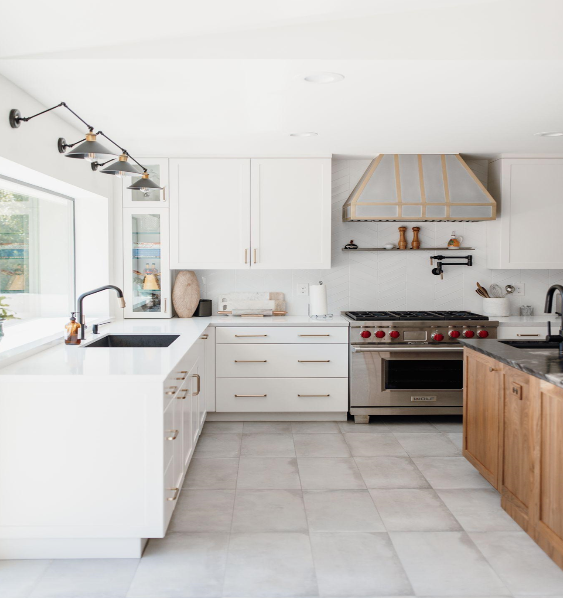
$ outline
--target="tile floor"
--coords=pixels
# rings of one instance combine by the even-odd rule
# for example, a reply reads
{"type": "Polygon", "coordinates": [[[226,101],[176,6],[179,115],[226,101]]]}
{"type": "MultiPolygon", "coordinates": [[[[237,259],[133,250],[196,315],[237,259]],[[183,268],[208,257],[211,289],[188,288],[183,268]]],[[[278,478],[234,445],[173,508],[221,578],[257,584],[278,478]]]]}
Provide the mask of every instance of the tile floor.
{"type": "Polygon", "coordinates": [[[205,425],[166,538],[150,541],[142,560],[0,561],[0,596],[4,598],[234,598],[422,596],[467,597],[534,596],[563,598],[563,573],[500,508],[499,494],[461,456],[461,424],[456,418],[399,420],[390,418],[363,427],[348,423],[226,423],[210,422],[205,425]]]}

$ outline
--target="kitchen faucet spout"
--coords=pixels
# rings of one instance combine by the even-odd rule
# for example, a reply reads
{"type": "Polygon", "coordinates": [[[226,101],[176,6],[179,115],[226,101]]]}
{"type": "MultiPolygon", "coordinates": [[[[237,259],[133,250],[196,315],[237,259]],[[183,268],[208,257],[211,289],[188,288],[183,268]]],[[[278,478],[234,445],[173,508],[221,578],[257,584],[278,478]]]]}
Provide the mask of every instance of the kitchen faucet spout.
{"type": "Polygon", "coordinates": [[[84,341],[85,335],[85,330],[86,326],[85,319],[85,315],[83,309],[83,302],[84,298],[90,295],[95,294],[104,290],[114,289],[117,293],[121,308],[124,308],[126,304],[124,299],[123,292],[120,288],[114,285],[106,285],[86,292],[80,295],[77,301],[77,309],[79,317],[79,322],[81,326],[80,331],[80,339],[84,341]]]}
{"type": "MultiPolygon", "coordinates": [[[[544,308],[545,313],[551,313],[553,304],[553,298],[556,292],[560,293],[563,305],[563,286],[558,284],[553,284],[548,290],[546,295],[545,310],[544,308]]],[[[556,341],[560,343],[560,355],[563,355],[563,314],[562,312],[559,333],[559,335],[551,335],[551,324],[552,323],[548,322],[548,333],[547,340],[556,341]]]]}

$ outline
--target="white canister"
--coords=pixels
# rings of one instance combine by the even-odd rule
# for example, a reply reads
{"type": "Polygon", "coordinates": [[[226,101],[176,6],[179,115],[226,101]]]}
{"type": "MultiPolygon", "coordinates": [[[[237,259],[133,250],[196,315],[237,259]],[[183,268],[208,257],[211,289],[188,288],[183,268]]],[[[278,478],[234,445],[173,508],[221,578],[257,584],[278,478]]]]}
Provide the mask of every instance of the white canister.
{"type": "Polygon", "coordinates": [[[483,311],[485,315],[502,317],[503,316],[510,316],[510,304],[508,298],[483,298],[483,311]]]}

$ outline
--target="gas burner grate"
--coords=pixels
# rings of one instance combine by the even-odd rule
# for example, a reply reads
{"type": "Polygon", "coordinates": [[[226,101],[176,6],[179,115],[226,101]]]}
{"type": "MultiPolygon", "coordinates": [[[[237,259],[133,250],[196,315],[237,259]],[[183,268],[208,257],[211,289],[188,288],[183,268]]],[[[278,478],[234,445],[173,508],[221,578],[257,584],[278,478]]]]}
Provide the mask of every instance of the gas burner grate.
{"type": "Polygon", "coordinates": [[[488,320],[489,317],[466,311],[349,311],[344,314],[352,320],[359,321],[391,320],[396,321],[429,320],[488,320]]]}

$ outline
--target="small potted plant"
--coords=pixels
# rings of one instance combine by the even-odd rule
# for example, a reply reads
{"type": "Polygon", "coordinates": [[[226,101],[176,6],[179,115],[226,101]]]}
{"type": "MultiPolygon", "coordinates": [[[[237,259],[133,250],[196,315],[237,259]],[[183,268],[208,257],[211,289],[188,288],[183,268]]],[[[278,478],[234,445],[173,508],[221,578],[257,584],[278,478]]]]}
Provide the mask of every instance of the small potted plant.
{"type": "Polygon", "coordinates": [[[3,322],[12,319],[16,317],[13,312],[5,302],[6,296],[0,296],[0,339],[4,335],[3,328],[3,322]]]}

